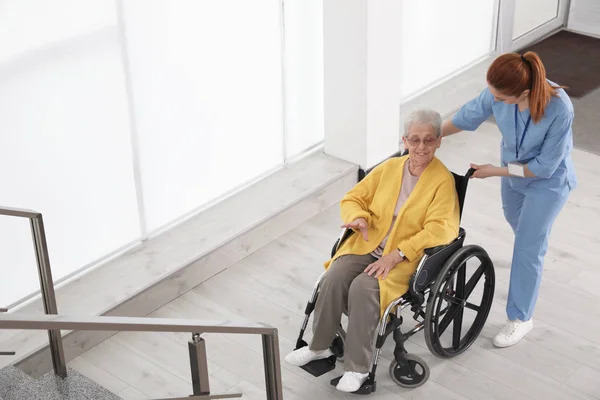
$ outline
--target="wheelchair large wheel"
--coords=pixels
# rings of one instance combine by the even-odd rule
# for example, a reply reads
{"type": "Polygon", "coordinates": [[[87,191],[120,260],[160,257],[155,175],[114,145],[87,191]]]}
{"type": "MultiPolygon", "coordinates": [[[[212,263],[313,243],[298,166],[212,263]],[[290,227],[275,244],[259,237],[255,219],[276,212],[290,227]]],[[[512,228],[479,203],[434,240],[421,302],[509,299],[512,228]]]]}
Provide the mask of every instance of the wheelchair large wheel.
{"type": "Polygon", "coordinates": [[[428,347],[433,354],[441,358],[450,358],[460,354],[470,347],[480,333],[490,312],[494,295],[495,277],[493,264],[486,251],[477,245],[469,245],[461,248],[446,261],[438,277],[431,288],[425,316],[425,338],[428,347]],[[483,285],[477,285],[483,278],[483,285]],[[446,330],[452,323],[452,329],[446,330]]]}

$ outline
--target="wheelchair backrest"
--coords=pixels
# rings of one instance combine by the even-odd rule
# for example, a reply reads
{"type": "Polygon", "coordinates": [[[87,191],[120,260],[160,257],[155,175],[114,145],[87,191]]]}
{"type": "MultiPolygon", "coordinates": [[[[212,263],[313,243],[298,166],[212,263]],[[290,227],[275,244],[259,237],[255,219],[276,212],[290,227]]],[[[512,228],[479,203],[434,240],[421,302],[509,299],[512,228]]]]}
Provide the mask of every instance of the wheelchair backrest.
{"type": "Polygon", "coordinates": [[[463,176],[452,172],[453,177],[454,176],[456,192],[457,192],[459,204],[459,218],[462,218],[462,213],[468,185],[469,180],[472,173],[471,168],[467,174],[467,175],[463,176]]]}

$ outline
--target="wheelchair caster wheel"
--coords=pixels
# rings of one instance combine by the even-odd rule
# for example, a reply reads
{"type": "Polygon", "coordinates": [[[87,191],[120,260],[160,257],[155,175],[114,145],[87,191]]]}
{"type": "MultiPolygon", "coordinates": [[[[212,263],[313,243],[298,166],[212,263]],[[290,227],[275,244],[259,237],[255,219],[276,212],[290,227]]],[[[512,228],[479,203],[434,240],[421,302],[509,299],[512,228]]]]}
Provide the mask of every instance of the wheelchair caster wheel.
{"type": "Polygon", "coordinates": [[[400,366],[396,360],[392,361],[389,368],[389,372],[392,379],[395,383],[402,387],[411,388],[415,388],[421,386],[429,379],[430,373],[430,369],[423,359],[415,355],[406,354],[406,357],[410,366],[400,366]]]}

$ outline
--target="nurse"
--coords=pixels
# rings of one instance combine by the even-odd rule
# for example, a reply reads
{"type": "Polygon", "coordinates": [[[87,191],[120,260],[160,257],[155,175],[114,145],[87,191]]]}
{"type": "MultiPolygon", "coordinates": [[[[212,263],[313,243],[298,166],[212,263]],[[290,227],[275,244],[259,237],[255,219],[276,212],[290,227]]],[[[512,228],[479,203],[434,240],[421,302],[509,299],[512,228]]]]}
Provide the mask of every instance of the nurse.
{"type": "Polygon", "coordinates": [[[493,114],[502,135],[501,150],[501,165],[473,165],[475,178],[501,177],[501,195],[504,214],[515,235],[506,313],[508,317],[506,324],[494,338],[492,343],[497,347],[513,346],[534,328],[532,317],[538,294],[549,237],[553,223],[566,202],[570,192],[578,186],[571,156],[573,146],[572,125],[574,115],[573,106],[563,88],[548,80],[544,66],[536,53],[528,52],[523,55],[512,53],[502,55],[495,60],[487,71],[487,88],[476,98],[467,103],[450,119],[444,122],[442,132],[444,137],[464,130],[474,131],[493,114]]]}

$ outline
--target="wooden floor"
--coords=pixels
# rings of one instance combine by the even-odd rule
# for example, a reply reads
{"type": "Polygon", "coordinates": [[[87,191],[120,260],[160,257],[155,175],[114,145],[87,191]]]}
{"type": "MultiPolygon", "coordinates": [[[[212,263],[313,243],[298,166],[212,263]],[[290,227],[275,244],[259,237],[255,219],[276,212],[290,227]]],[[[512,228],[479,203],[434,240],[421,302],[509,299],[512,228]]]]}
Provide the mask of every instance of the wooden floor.
{"type": "MultiPolygon", "coordinates": [[[[413,390],[399,387],[389,377],[387,369],[392,358],[393,340],[387,341],[378,373],[378,391],[369,397],[382,400],[451,399],[534,399],[539,400],[600,399],[600,270],[598,260],[600,245],[600,157],[576,150],[574,156],[580,184],[556,222],[546,261],[543,281],[534,320],[534,329],[522,342],[511,348],[494,349],[490,340],[505,320],[504,308],[507,295],[513,236],[502,215],[498,179],[471,181],[462,224],[467,232],[467,242],[479,244],[488,251],[495,264],[496,287],[494,304],[486,325],[476,343],[464,354],[449,360],[436,359],[428,350],[422,333],[415,335],[407,345],[408,351],[424,358],[431,368],[431,379],[423,386],[413,390]]],[[[244,318],[271,324],[279,328],[282,357],[292,349],[301,323],[305,304],[339,229],[338,207],[334,207],[307,222],[152,314],[157,317],[178,317],[213,319],[244,318]]],[[[192,393],[187,351],[188,335],[121,333],[72,361],[70,366],[126,399],[139,399],[186,396],[192,393]]],[[[259,337],[206,335],[212,393],[242,392],[245,399],[265,399],[261,342],[259,337]]],[[[437,155],[455,172],[466,173],[470,163],[498,163],[499,136],[494,125],[486,124],[478,133],[462,133],[445,140],[437,155]]],[[[342,372],[340,364],[337,370],[319,378],[314,378],[298,368],[291,367],[282,362],[285,400],[357,398],[353,395],[338,393],[328,381],[342,372]]],[[[407,326],[413,327],[413,320],[406,319],[407,326]]]]}

